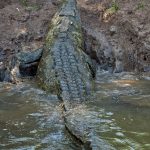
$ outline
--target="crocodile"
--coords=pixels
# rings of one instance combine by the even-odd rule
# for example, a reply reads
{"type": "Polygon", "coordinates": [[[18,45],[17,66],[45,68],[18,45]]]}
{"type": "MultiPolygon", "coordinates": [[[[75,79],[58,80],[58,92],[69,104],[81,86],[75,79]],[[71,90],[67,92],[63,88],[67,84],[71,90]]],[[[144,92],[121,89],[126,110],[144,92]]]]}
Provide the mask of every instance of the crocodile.
{"type": "Polygon", "coordinates": [[[62,100],[63,104],[63,115],[66,127],[71,134],[83,144],[82,149],[90,149],[94,150],[105,149],[112,149],[104,147],[105,143],[100,139],[95,139],[94,131],[90,129],[86,120],[84,122],[84,115],[77,115],[76,112],[80,112],[83,108],[79,109],[91,96],[90,92],[91,93],[93,89],[92,79],[92,75],[94,68],[91,59],[85,54],[84,49],[84,42],[82,34],[80,15],[77,6],[76,0],[65,0],[59,12],[56,13],[51,22],[49,31],[46,40],[46,42],[42,57],[38,69],[37,76],[39,80],[40,86],[49,92],[56,94],[62,100]]]}
{"type": "Polygon", "coordinates": [[[60,96],[62,100],[70,102],[71,101],[77,103],[86,100],[87,96],[90,92],[92,75],[91,72],[92,61],[90,59],[83,51],[83,39],[79,12],[77,9],[76,0],[67,0],[58,13],[54,17],[50,25],[50,29],[46,39],[46,43],[44,53],[43,51],[43,56],[38,69],[38,77],[43,88],[49,91],[49,92],[53,92],[60,96]]]}

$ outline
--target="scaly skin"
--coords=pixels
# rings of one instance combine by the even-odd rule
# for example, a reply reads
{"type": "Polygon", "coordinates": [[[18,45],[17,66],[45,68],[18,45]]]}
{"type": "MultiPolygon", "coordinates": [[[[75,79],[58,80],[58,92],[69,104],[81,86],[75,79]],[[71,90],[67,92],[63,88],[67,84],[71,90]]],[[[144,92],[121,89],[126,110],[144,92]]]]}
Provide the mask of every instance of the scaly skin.
{"type": "MultiPolygon", "coordinates": [[[[64,103],[64,109],[63,111],[64,115],[64,119],[66,127],[70,132],[74,136],[83,143],[83,149],[88,149],[99,150],[99,147],[103,146],[102,150],[105,149],[101,140],[97,140],[93,139],[93,130],[89,129],[87,121],[79,121],[83,119],[79,119],[74,111],[78,106],[82,106],[83,102],[87,99],[89,94],[91,90],[91,81],[92,77],[90,68],[92,64],[90,60],[86,54],[82,51],[83,43],[79,13],[77,9],[75,0],[66,0],[61,10],[54,17],[51,24],[51,28],[48,34],[45,49],[43,53],[43,56],[38,69],[38,78],[40,79],[42,87],[46,89],[48,92],[52,92],[58,95],[64,103]],[[95,142],[98,141],[98,144],[95,142]]],[[[81,113],[80,118],[84,118],[81,113]]]]}
{"type": "Polygon", "coordinates": [[[80,71],[80,63],[76,54],[74,48],[69,40],[65,38],[65,42],[62,37],[56,44],[56,49],[54,48],[53,54],[54,58],[55,68],[57,77],[59,81],[60,88],[62,92],[62,99],[71,100],[80,100],[80,98],[84,98],[84,97],[86,93],[86,87],[83,79],[82,74],[80,71]],[[57,48],[58,47],[60,48],[57,48]]]}
{"type": "Polygon", "coordinates": [[[91,76],[91,72],[88,66],[91,62],[87,55],[82,51],[82,47],[83,43],[80,23],[80,19],[78,11],[76,7],[76,0],[69,0],[63,3],[65,3],[59,13],[55,15],[52,21],[51,28],[48,34],[45,48],[42,60],[39,66],[38,76],[44,88],[50,92],[53,92],[60,96],[64,101],[78,101],[80,102],[86,99],[86,97],[89,93],[90,81],[91,76]]]}

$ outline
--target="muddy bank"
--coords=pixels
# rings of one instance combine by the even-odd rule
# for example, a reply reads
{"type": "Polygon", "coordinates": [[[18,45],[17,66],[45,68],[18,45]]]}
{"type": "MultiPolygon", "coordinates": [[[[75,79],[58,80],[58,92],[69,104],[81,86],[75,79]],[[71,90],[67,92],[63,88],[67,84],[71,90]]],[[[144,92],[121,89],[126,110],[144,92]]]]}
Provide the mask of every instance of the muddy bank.
{"type": "MultiPolygon", "coordinates": [[[[117,0],[113,3],[109,0],[90,0],[86,1],[82,0],[78,0],[78,6],[80,9],[81,19],[83,27],[84,37],[85,42],[84,47],[85,52],[93,59],[99,64],[102,69],[112,72],[132,71],[145,72],[149,76],[150,67],[149,69],[150,58],[149,54],[150,48],[150,30],[149,26],[150,22],[149,11],[149,5],[148,0],[140,1],[131,1],[127,0],[123,2],[119,0],[117,0]]],[[[48,31],[50,21],[54,15],[59,9],[62,0],[45,0],[39,1],[33,0],[29,1],[17,0],[14,1],[10,0],[2,0],[0,3],[0,34],[1,32],[0,41],[0,81],[11,81],[16,82],[15,78],[20,72],[16,69],[20,66],[16,66],[18,60],[15,55],[21,52],[31,52],[42,48],[43,47],[46,34],[48,31]]],[[[21,64],[21,72],[25,75],[35,75],[37,68],[38,64],[38,60],[35,60],[31,63],[25,63],[21,64]]]]}
{"type": "MultiPolygon", "coordinates": [[[[54,1],[56,2],[46,0],[38,1],[33,0],[31,1],[15,0],[17,1],[6,0],[8,1],[1,1],[0,4],[1,8],[0,9],[0,34],[1,32],[0,41],[0,81],[13,81],[15,75],[12,73],[14,72],[17,61],[16,56],[19,52],[31,52],[38,49],[42,48],[44,44],[45,34],[46,34],[49,27],[49,23],[51,19],[56,12],[59,7],[59,5],[60,1],[54,1]]],[[[37,67],[37,62],[36,64],[34,63],[35,64],[30,64],[31,68],[27,66],[26,68],[31,72],[32,71],[37,67]]]]}
{"type": "MultiPolygon", "coordinates": [[[[118,0],[114,4],[107,0],[103,1],[95,0],[87,0],[89,1],[78,0],[79,8],[80,6],[82,22],[85,33],[85,48],[88,54],[93,58],[105,69],[109,69],[115,72],[128,71],[134,71],[136,70],[145,72],[149,72],[149,28],[149,16],[148,1],[146,0],[141,3],[140,1],[127,1],[123,2],[118,0]],[[89,29],[94,32],[89,33],[89,29]]],[[[24,1],[18,0],[14,1],[9,0],[5,1],[1,1],[0,18],[1,21],[0,26],[1,26],[0,31],[1,35],[0,40],[0,50],[1,72],[6,72],[6,76],[4,73],[1,73],[1,80],[12,80],[8,74],[12,69],[16,60],[13,59],[16,53],[23,51],[30,51],[34,50],[43,46],[44,38],[48,28],[49,22],[58,9],[58,7],[61,1],[49,1],[45,0],[38,2],[34,0],[30,1],[24,1]]]]}
{"type": "MultiPolygon", "coordinates": [[[[150,14],[149,5],[150,5],[149,0],[139,1],[141,0],[134,0],[132,1],[128,0],[124,1],[118,0],[114,1],[106,0],[100,1],[102,0],[88,0],[86,1],[82,0],[78,0],[78,2],[81,12],[82,24],[91,30],[94,30],[89,35],[88,30],[85,35],[88,37],[88,43],[90,43],[88,48],[88,53],[90,51],[91,55],[95,57],[95,52],[97,58],[101,60],[100,64],[105,66],[106,62],[111,62],[111,66],[114,66],[114,72],[128,71],[132,71],[149,72],[150,70],[149,66],[150,60],[150,19],[149,12],[150,14]],[[105,35],[105,40],[101,41],[100,42],[98,37],[100,33],[105,35]],[[105,53],[107,53],[108,49],[112,52],[106,57],[105,53]],[[101,54],[102,58],[98,55],[101,54]],[[91,40],[91,36],[94,38],[91,40]],[[90,42],[89,41],[90,38],[90,42]]],[[[103,36],[99,37],[104,39],[103,36]]]]}

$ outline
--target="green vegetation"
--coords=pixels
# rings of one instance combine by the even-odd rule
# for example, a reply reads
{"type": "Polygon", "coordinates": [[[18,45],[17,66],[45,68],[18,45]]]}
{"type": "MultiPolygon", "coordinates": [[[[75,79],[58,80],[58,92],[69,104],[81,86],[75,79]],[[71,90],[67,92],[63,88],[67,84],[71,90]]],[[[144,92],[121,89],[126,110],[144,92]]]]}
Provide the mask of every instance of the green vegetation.
{"type": "Polygon", "coordinates": [[[136,8],[136,10],[143,10],[144,8],[144,4],[145,3],[142,2],[138,3],[138,4],[136,8]]]}
{"type": "Polygon", "coordinates": [[[106,19],[111,16],[119,10],[119,6],[117,2],[115,1],[116,0],[112,1],[112,3],[110,7],[111,8],[106,9],[105,13],[104,14],[104,19],[106,19]]]}
{"type": "Polygon", "coordinates": [[[27,5],[28,7],[27,0],[19,0],[19,1],[21,4],[22,5],[27,7],[27,5]]]}
{"type": "Polygon", "coordinates": [[[110,13],[111,14],[112,14],[118,11],[119,10],[119,6],[117,2],[114,0],[113,0],[110,8],[109,7],[106,11],[110,13]]]}
{"type": "Polygon", "coordinates": [[[28,2],[28,0],[19,0],[20,4],[26,8],[26,10],[32,11],[36,10],[35,11],[40,9],[40,6],[36,4],[34,4],[30,5],[28,2]]]}
{"type": "Polygon", "coordinates": [[[112,4],[111,9],[115,12],[119,10],[119,6],[117,2],[115,1],[113,1],[112,4]]]}
{"type": "Polygon", "coordinates": [[[40,6],[38,5],[34,5],[26,7],[26,10],[35,11],[40,9],[40,6]]]}

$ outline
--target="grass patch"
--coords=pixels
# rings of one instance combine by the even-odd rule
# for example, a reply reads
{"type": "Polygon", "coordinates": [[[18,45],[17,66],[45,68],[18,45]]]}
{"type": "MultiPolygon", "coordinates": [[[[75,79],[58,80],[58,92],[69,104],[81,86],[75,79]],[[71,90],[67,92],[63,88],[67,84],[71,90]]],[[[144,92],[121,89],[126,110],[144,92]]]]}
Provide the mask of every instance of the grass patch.
{"type": "Polygon", "coordinates": [[[26,10],[32,11],[36,11],[40,9],[41,7],[38,5],[31,5],[33,6],[28,6],[27,5],[26,10]]]}
{"type": "Polygon", "coordinates": [[[143,2],[142,2],[138,3],[138,4],[135,10],[143,10],[145,6],[143,2]]]}
{"type": "Polygon", "coordinates": [[[106,9],[106,11],[105,11],[103,16],[104,20],[106,20],[114,14],[119,10],[119,6],[117,2],[115,0],[113,1],[112,2],[112,3],[110,7],[111,8],[106,9]]]}
{"type": "Polygon", "coordinates": [[[31,4],[27,1],[29,0],[19,0],[20,4],[25,7],[26,10],[32,11],[36,11],[40,9],[40,6],[36,4],[29,5],[31,4]]]}
{"type": "Polygon", "coordinates": [[[106,10],[108,12],[112,14],[118,11],[119,10],[119,6],[117,2],[115,1],[113,1],[111,7],[106,10]]]}
{"type": "Polygon", "coordinates": [[[28,5],[27,0],[19,0],[20,4],[23,6],[27,7],[28,5]]]}
{"type": "Polygon", "coordinates": [[[119,10],[119,6],[117,2],[115,1],[112,2],[112,7],[111,7],[115,12],[119,10]]]}

